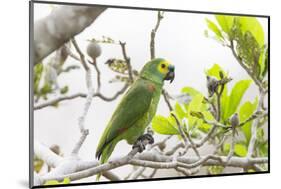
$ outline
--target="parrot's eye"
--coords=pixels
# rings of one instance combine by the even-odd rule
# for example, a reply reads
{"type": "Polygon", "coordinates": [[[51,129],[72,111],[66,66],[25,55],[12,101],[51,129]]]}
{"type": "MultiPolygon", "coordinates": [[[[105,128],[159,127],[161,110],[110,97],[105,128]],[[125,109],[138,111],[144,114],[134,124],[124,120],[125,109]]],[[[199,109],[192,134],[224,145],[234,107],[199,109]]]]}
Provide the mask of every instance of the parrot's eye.
{"type": "Polygon", "coordinates": [[[163,69],[167,66],[165,64],[161,64],[161,66],[163,69]]]}

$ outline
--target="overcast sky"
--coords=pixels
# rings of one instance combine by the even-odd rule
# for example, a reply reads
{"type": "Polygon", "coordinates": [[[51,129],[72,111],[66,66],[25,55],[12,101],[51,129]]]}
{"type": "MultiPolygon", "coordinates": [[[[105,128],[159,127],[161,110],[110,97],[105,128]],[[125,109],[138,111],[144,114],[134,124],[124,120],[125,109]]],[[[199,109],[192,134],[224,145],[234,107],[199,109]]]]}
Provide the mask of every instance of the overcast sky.
{"type": "MultiPolygon", "coordinates": [[[[205,37],[204,32],[206,28],[205,17],[214,20],[214,15],[185,13],[165,12],[156,39],[156,56],[168,59],[176,66],[176,78],[172,84],[166,83],[165,88],[172,94],[179,94],[181,88],[185,86],[191,86],[201,91],[206,95],[206,81],[204,70],[211,67],[214,63],[220,64],[229,74],[234,80],[230,83],[234,83],[242,79],[249,79],[246,73],[238,64],[228,48],[222,46],[215,41],[205,37]]],[[[127,42],[127,52],[130,57],[133,68],[140,70],[146,61],[148,61],[150,56],[149,51],[150,35],[151,29],[155,26],[157,15],[157,11],[151,11],[116,9],[107,9],[92,25],[76,37],[78,43],[81,49],[85,51],[87,44],[87,39],[95,38],[99,38],[104,35],[112,38],[117,41],[119,40],[127,42]]],[[[36,139],[48,145],[57,144],[61,146],[64,153],[68,154],[72,149],[79,137],[77,119],[81,115],[85,99],[76,99],[63,102],[58,109],[50,107],[35,111],[34,116],[35,138],[36,139]]],[[[86,159],[93,159],[98,141],[100,136],[120,98],[113,102],[107,103],[95,97],[86,120],[86,127],[90,129],[90,134],[81,150],[81,156],[86,159]]],[[[97,60],[102,73],[102,92],[107,96],[111,96],[114,92],[122,87],[122,84],[110,84],[107,82],[114,77],[114,73],[103,63],[110,58],[122,58],[120,46],[114,45],[102,44],[102,56],[97,60]]],[[[70,90],[68,94],[72,94],[78,92],[86,92],[85,79],[84,71],[80,69],[67,74],[63,74],[59,81],[60,86],[69,85],[70,90]]],[[[35,4],[35,21],[49,14],[54,7],[42,4],[35,4]]],[[[112,156],[119,156],[124,155],[132,148],[122,141],[117,147],[112,156]]],[[[157,114],[168,115],[168,110],[162,98],[158,108],[157,114]]],[[[248,99],[253,100],[257,91],[257,89],[252,85],[246,95],[244,100],[248,99]]],[[[265,36],[267,36],[267,19],[259,19],[265,31],[265,36]]],[[[80,64],[69,57],[66,63],[68,65],[74,64],[78,65],[80,64]]]]}

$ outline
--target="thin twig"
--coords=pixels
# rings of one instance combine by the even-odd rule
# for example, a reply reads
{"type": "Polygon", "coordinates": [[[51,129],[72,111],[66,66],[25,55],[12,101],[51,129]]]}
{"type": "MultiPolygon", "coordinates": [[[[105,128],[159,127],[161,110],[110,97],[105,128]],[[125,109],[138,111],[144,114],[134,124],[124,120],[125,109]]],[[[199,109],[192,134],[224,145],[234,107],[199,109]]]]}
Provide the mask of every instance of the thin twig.
{"type": "MultiPolygon", "coordinates": [[[[252,156],[254,152],[255,146],[257,135],[257,128],[260,118],[259,120],[259,116],[257,120],[256,118],[253,122],[251,129],[251,137],[248,148],[247,158],[253,157],[252,156]]],[[[260,90],[260,95],[258,104],[257,111],[258,112],[262,110],[263,101],[264,101],[265,94],[263,90],[260,90]]]]}
{"type": "MultiPolygon", "coordinates": [[[[80,97],[81,98],[86,98],[87,96],[87,94],[83,93],[77,93],[69,96],[65,96],[59,97],[57,98],[41,104],[35,105],[33,109],[36,110],[42,109],[49,106],[55,106],[53,105],[63,101],[75,99],[80,97]]],[[[103,100],[109,102],[114,100],[118,97],[125,92],[128,87],[128,84],[125,84],[120,90],[116,92],[113,96],[109,97],[103,95],[102,93],[98,92],[93,94],[93,98],[98,97],[103,100]]]]}
{"type": "Polygon", "coordinates": [[[213,117],[217,117],[218,112],[217,111],[216,105],[212,102],[206,97],[204,97],[204,100],[210,104],[212,108],[212,112],[211,110],[213,117]]]}
{"type": "Polygon", "coordinates": [[[153,169],[153,170],[150,175],[146,176],[149,178],[153,178],[157,172],[159,170],[157,169],[153,169]]]}
{"type": "Polygon", "coordinates": [[[234,44],[233,41],[230,41],[230,45],[228,47],[231,49],[232,53],[237,61],[240,65],[248,74],[259,88],[262,91],[266,91],[262,85],[262,83],[258,80],[250,69],[250,68],[245,65],[247,64],[244,64],[242,60],[238,55],[235,50],[234,44]]]}
{"type": "Polygon", "coordinates": [[[166,90],[164,88],[162,91],[162,94],[167,105],[170,111],[174,110],[173,109],[171,104],[168,98],[168,94],[166,90]]]}
{"type": "Polygon", "coordinates": [[[168,156],[170,156],[174,154],[178,149],[183,148],[184,148],[184,144],[181,142],[179,143],[172,148],[168,151],[167,150],[164,154],[168,156]]]}
{"type": "Polygon", "coordinates": [[[126,43],[124,42],[119,41],[120,46],[121,46],[123,57],[127,65],[129,78],[129,79],[132,84],[134,80],[133,76],[131,63],[130,59],[127,55],[126,50],[126,43]]]}
{"type": "Polygon", "coordinates": [[[99,69],[97,64],[97,60],[95,59],[91,60],[93,61],[88,60],[89,63],[94,66],[95,69],[97,74],[97,92],[99,92],[101,87],[101,73],[99,69]]]}
{"type": "Polygon", "coordinates": [[[226,159],[227,162],[231,159],[234,154],[235,144],[235,128],[232,129],[231,141],[230,150],[226,159]]]}
{"type": "Polygon", "coordinates": [[[129,180],[134,180],[138,178],[140,176],[141,176],[144,171],[145,171],[145,167],[140,167],[134,172],[133,173],[128,179],[129,180]]]}
{"type": "Polygon", "coordinates": [[[78,155],[79,151],[81,148],[87,137],[89,133],[89,129],[85,129],[85,120],[87,116],[88,112],[92,102],[94,92],[94,88],[93,88],[91,71],[86,63],[84,54],[83,54],[74,38],[71,39],[71,40],[76,50],[80,57],[80,61],[84,68],[86,72],[86,86],[87,84],[88,92],[86,98],[82,115],[79,117],[78,122],[79,127],[81,135],[78,141],[75,145],[71,153],[71,155],[78,155]]]}
{"type": "Polygon", "coordinates": [[[151,148],[153,148],[157,146],[160,148],[162,148],[162,146],[165,146],[167,141],[173,137],[173,135],[170,135],[161,141],[155,143],[151,145],[151,148]]]}
{"type": "Polygon", "coordinates": [[[156,33],[160,25],[160,23],[163,18],[163,13],[160,12],[162,11],[158,11],[157,20],[156,24],[154,28],[153,30],[152,28],[151,34],[150,49],[151,59],[154,59],[155,57],[155,39],[156,33]]]}
{"type": "Polygon", "coordinates": [[[176,121],[178,128],[179,131],[181,136],[184,141],[186,147],[186,151],[189,147],[188,142],[190,143],[190,147],[194,150],[195,154],[200,158],[200,155],[195,145],[191,139],[187,137],[187,136],[183,130],[182,129],[181,123],[179,121],[177,117],[174,113],[171,113],[171,114],[174,118],[176,121]]]}
{"type": "Polygon", "coordinates": [[[89,68],[85,60],[85,56],[84,55],[80,49],[74,37],[73,39],[72,37],[71,42],[73,43],[74,47],[79,55],[80,56],[80,60],[83,66],[86,71],[90,69],[89,68]]]}
{"type": "Polygon", "coordinates": [[[216,116],[217,114],[216,120],[219,121],[220,121],[221,115],[221,104],[220,106],[221,102],[221,93],[216,93],[217,99],[217,106],[216,111],[217,109],[217,113],[216,116]]]}
{"type": "Polygon", "coordinates": [[[176,167],[175,170],[178,170],[176,171],[180,172],[186,176],[194,175],[195,174],[199,172],[201,170],[197,168],[198,169],[191,169],[193,170],[185,169],[180,167],[176,167]]]}
{"type": "Polygon", "coordinates": [[[267,117],[268,115],[268,111],[256,111],[255,113],[251,115],[248,119],[240,123],[237,127],[241,127],[245,125],[247,123],[256,119],[260,119],[264,117],[267,117]]]}
{"type": "MultiPolygon", "coordinates": [[[[160,23],[163,18],[163,13],[160,11],[158,11],[157,17],[157,21],[155,27],[152,29],[151,34],[150,45],[150,49],[151,59],[154,59],[155,57],[155,39],[157,31],[160,25],[160,23]]],[[[172,107],[169,101],[168,95],[169,96],[166,90],[164,88],[162,91],[162,94],[167,105],[170,111],[172,111],[173,108],[172,107]]]]}

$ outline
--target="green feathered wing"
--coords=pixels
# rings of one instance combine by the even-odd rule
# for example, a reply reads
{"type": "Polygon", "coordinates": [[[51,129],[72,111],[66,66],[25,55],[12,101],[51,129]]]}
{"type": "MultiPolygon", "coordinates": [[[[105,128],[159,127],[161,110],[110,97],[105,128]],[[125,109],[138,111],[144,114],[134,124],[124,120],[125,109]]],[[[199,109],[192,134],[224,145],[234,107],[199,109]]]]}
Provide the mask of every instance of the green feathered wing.
{"type": "Polygon", "coordinates": [[[125,95],[118,106],[110,120],[99,142],[96,153],[96,157],[101,159],[101,163],[105,163],[108,159],[113,151],[116,144],[121,140],[126,139],[129,144],[134,143],[137,138],[142,134],[154,115],[149,114],[154,114],[158,103],[162,86],[155,84],[148,80],[139,78],[141,79],[136,80],[129,90],[125,95]]]}

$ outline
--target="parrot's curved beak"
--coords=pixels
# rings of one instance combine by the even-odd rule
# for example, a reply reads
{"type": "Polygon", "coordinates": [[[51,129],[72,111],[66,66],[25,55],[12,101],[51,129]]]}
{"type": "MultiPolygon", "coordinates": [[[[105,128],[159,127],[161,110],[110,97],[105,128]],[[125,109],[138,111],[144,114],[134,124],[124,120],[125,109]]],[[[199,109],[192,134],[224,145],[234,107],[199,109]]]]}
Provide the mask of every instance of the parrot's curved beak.
{"type": "Polygon", "coordinates": [[[169,70],[164,79],[165,80],[170,80],[170,83],[172,83],[175,77],[175,67],[173,65],[169,65],[168,68],[169,70]]]}

